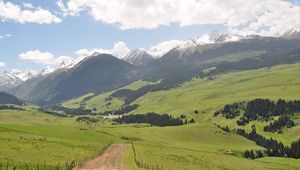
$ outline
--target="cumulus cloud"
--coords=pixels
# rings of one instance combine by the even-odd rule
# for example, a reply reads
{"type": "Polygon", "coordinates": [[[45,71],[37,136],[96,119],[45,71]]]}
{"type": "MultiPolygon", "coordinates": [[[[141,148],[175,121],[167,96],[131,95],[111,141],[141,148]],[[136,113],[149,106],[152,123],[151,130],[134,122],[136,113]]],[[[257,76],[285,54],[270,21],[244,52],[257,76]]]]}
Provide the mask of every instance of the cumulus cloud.
{"type": "Polygon", "coordinates": [[[95,53],[107,54],[111,54],[119,58],[121,58],[128,54],[130,50],[124,42],[120,41],[119,41],[115,43],[114,44],[112,49],[92,48],[94,49],[81,49],[75,52],[75,54],[81,57],[85,57],[90,56],[95,53]]]}
{"type": "Polygon", "coordinates": [[[115,43],[114,44],[114,45],[112,49],[109,51],[111,51],[111,55],[112,54],[120,58],[121,58],[126,55],[130,52],[130,50],[124,42],[120,41],[119,41],[115,43]]]}
{"type": "Polygon", "coordinates": [[[37,64],[41,64],[49,66],[50,65],[56,66],[63,65],[70,65],[72,64],[74,60],[72,57],[63,55],[58,57],[54,57],[54,56],[52,53],[48,52],[41,52],[38,50],[33,50],[29,51],[19,54],[19,58],[24,61],[29,61],[37,64]]]}
{"type": "Polygon", "coordinates": [[[95,53],[107,54],[111,54],[117,57],[121,58],[126,55],[130,51],[124,42],[120,41],[119,41],[115,43],[111,49],[92,48],[94,49],[81,49],[75,52],[75,56],[71,57],[69,56],[63,55],[56,57],[51,53],[49,52],[42,52],[38,50],[32,50],[19,54],[19,58],[24,61],[28,61],[33,62],[37,64],[41,64],[49,66],[58,67],[72,66],[73,65],[79,62],[83,59],[94,54],[95,53]]]}
{"type": "Polygon", "coordinates": [[[34,62],[34,63],[48,65],[53,64],[54,57],[52,53],[48,52],[41,52],[38,50],[34,50],[32,51],[28,51],[24,53],[21,53],[19,56],[20,59],[22,60],[34,62]]]}
{"type": "Polygon", "coordinates": [[[68,0],[64,4],[62,0],[59,0],[57,3],[62,12],[66,15],[76,16],[81,14],[82,12],[87,11],[95,20],[104,22],[110,24],[118,25],[122,29],[135,29],[144,28],[149,29],[158,27],[164,25],[168,25],[172,23],[177,23],[181,26],[188,26],[198,24],[222,24],[227,26],[231,31],[245,33],[276,34],[279,32],[285,31],[291,28],[300,28],[300,6],[297,4],[282,0],[232,0],[228,1],[212,0],[150,0],[112,0],[108,1],[104,0],[87,0],[83,1],[77,0],[68,0]]]}
{"type": "Polygon", "coordinates": [[[60,23],[62,20],[58,17],[51,13],[51,12],[40,7],[35,7],[31,4],[27,3],[22,4],[27,9],[22,9],[22,7],[16,4],[9,2],[5,2],[2,0],[0,0],[0,20],[3,21],[14,21],[20,23],[32,23],[45,24],[60,23]]]}
{"type": "Polygon", "coordinates": [[[75,52],[76,55],[80,57],[86,57],[90,56],[95,53],[107,54],[111,54],[112,53],[108,50],[103,49],[99,48],[95,48],[91,49],[81,49],[75,52]]]}
{"type": "Polygon", "coordinates": [[[0,68],[7,66],[6,65],[6,63],[4,62],[0,62],[0,68]]]}

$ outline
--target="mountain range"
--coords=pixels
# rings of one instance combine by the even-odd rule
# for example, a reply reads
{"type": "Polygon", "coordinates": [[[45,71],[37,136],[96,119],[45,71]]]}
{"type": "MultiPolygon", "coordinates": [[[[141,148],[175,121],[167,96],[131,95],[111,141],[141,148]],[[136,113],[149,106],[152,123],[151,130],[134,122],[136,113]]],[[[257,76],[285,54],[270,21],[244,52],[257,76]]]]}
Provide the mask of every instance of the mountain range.
{"type": "MultiPolygon", "coordinates": [[[[45,105],[52,105],[91,92],[96,94],[117,89],[134,81],[140,79],[151,81],[163,80],[158,84],[144,88],[140,95],[153,90],[169,88],[195,77],[211,76],[225,72],[239,70],[257,69],[263,67],[269,67],[279,64],[286,64],[300,62],[300,40],[295,38],[277,37],[242,36],[222,34],[214,32],[209,35],[196,38],[181,42],[162,56],[158,58],[152,56],[142,49],[136,49],[120,59],[108,54],[102,54],[96,53],[75,63],[63,63],[57,70],[46,69],[39,73],[16,73],[3,72],[0,76],[0,90],[9,92],[24,100],[34,103],[45,105]]],[[[124,95],[118,97],[132,97],[134,92],[128,92],[124,95]]]]}
{"type": "Polygon", "coordinates": [[[8,91],[20,85],[27,80],[33,77],[37,76],[37,72],[36,72],[32,70],[28,70],[22,71],[18,70],[14,70],[10,72],[0,72],[0,91],[8,91]]]}

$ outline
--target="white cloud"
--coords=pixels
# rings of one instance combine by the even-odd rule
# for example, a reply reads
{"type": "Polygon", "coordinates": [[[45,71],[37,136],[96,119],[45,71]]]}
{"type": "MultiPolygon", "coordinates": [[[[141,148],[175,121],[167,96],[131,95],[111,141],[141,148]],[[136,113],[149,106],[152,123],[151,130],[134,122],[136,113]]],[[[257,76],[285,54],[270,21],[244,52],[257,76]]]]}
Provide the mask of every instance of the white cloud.
{"type": "Polygon", "coordinates": [[[74,59],[72,57],[66,56],[65,55],[61,56],[55,58],[53,54],[49,52],[41,52],[38,50],[34,50],[32,51],[28,51],[20,54],[19,57],[21,60],[33,62],[37,64],[50,65],[54,65],[58,66],[62,64],[63,65],[68,65],[72,64],[74,59]]]}
{"type": "Polygon", "coordinates": [[[87,0],[83,1],[79,0],[69,0],[64,4],[62,0],[59,0],[57,3],[63,13],[73,16],[80,15],[83,11],[87,11],[95,20],[104,22],[110,24],[118,25],[121,29],[127,29],[144,28],[149,29],[158,27],[164,25],[168,25],[172,23],[177,23],[181,26],[188,26],[198,24],[222,24],[226,26],[233,32],[275,34],[279,32],[285,31],[291,28],[300,28],[300,8],[299,4],[289,2],[282,0],[232,0],[228,1],[212,0],[126,0],[87,0]]]}
{"type": "Polygon", "coordinates": [[[92,48],[94,49],[81,49],[75,52],[75,54],[79,56],[80,57],[86,57],[90,56],[95,53],[99,53],[104,54],[102,53],[106,54],[110,54],[112,53],[108,50],[103,49],[99,48],[100,49],[96,48],[92,48]]]}
{"type": "Polygon", "coordinates": [[[41,52],[38,50],[33,50],[29,51],[19,54],[19,57],[21,60],[33,62],[37,64],[41,64],[49,66],[51,65],[54,67],[68,67],[73,65],[79,62],[83,59],[94,54],[95,53],[107,54],[111,54],[117,57],[121,58],[126,55],[130,51],[124,42],[120,41],[119,41],[115,43],[114,44],[112,49],[103,49],[99,48],[87,49],[81,49],[75,52],[75,56],[73,57],[62,55],[58,57],[55,57],[52,53],[48,52],[41,52]]]}
{"type": "Polygon", "coordinates": [[[7,66],[6,65],[6,63],[4,62],[0,62],[0,68],[7,66]]]}
{"type": "Polygon", "coordinates": [[[39,50],[35,50],[33,51],[28,51],[24,53],[21,53],[19,56],[20,59],[23,60],[27,61],[31,61],[38,64],[50,65],[53,64],[54,58],[53,54],[49,52],[40,52],[39,50]]]}
{"type": "Polygon", "coordinates": [[[124,57],[126,55],[130,52],[130,50],[126,45],[124,42],[120,41],[119,41],[115,43],[114,44],[113,49],[109,51],[111,51],[111,55],[112,54],[120,58],[124,57]]]}
{"type": "Polygon", "coordinates": [[[35,7],[31,4],[25,3],[22,5],[27,9],[22,9],[19,5],[9,2],[5,2],[2,0],[0,0],[0,20],[3,21],[14,21],[20,23],[28,23],[26,22],[32,23],[45,24],[60,23],[62,20],[53,14],[51,12],[40,7],[35,7]]]}
{"type": "Polygon", "coordinates": [[[0,35],[0,39],[11,37],[11,34],[6,34],[4,35],[0,35]]]}
{"type": "Polygon", "coordinates": [[[92,48],[94,49],[80,49],[74,53],[80,57],[85,57],[90,56],[95,53],[107,54],[111,54],[119,58],[121,58],[127,54],[128,54],[130,50],[123,41],[119,41],[115,43],[114,44],[112,49],[92,48]]]}

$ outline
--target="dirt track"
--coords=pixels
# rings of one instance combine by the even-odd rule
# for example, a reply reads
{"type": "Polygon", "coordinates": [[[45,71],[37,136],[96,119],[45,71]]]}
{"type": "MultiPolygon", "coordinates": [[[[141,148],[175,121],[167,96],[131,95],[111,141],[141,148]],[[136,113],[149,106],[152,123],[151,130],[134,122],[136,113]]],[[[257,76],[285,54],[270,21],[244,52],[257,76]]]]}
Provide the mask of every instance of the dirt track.
{"type": "Polygon", "coordinates": [[[105,150],[103,154],[96,158],[87,162],[86,164],[81,167],[77,168],[74,169],[78,170],[128,170],[127,166],[126,168],[125,158],[125,154],[131,147],[131,145],[127,144],[114,144],[105,150]]]}

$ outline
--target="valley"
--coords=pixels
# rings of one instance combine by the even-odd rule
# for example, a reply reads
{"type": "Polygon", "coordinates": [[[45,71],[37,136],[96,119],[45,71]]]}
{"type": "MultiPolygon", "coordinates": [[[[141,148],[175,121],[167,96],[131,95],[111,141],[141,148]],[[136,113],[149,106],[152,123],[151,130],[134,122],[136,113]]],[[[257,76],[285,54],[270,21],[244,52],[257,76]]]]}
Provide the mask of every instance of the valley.
{"type": "MultiPolygon", "coordinates": [[[[252,125],[256,126],[257,132],[268,138],[273,138],[287,145],[299,139],[299,114],[293,118],[296,126],[289,128],[284,128],[282,133],[265,132],[262,128],[271,121],[252,121],[245,126],[240,126],[235,123],[239,118],[227,119],[222,116],[214,117],[214,112],[220,109],[225,105],[237,102],[249,101],[258,98],[264,98],[276,101],[280,98],[287,100],[296,100],[300,98],[299,93],[300,83],[298,77],[300,70],[300,64],[281,65],[255,70],[230,72],[216,75],[215,79],[201,78],[195,78],[171,89],[149,92],[135,100],[132,104],[137,104],[138,108],[128,113],[129,115],[144,114],[148,112],[165,113],[171,114],[174,118],[184,115],[186,119],[195,119],[196,123],[179,126],[158,127],[147,124],[117,124],[99,114],[93,114],[88,117],[97,119],[97,122],[80,122],[75,120],[83,115],[69,115],[62,117],[40,112],[35,105],[19,106],[25,110],[0,110],[0,119],[1,138],[0,142],[2,166],[5,167],[7,163],[17,167],[45,167],[51,169],[59,166],[62,170],[72,166],[80,167],[84,165],[89,166],[89,160],[96,158],[108,147],[112,144],[124,144],[132,146],[124,151],[121,166],[130,169],[214,169],[300,169],[299,159],[275,157],[265,157],[252,160],[244,158],[243,155],[246,150],[266,150],[254,142],[232,132],[227,132],[217,126],[251,130],[252,125]]],[[[103,108],[114,110],[121,108],[124,102],[122,98],[113,98],[110,105],[106,106],[108,102],[106,98],[114,92],[106,92],[98,95],[90,94],[63,103],[64,107],[91,109],[96,106],[103,106],[96,108],[95,113],[104,111],[103,108]]],[[[119,89],[127,89],[136,90],[156,82],[148,82],[140,80],[119,89]]]]}
{"type": "Polygon", "coordinates": [[[300,170],[300,0],[232,0],[228,1],[214,0],[64,0],[45,1],[29,0],[24,1],[0,0],[0,170],[300,170]]]}

